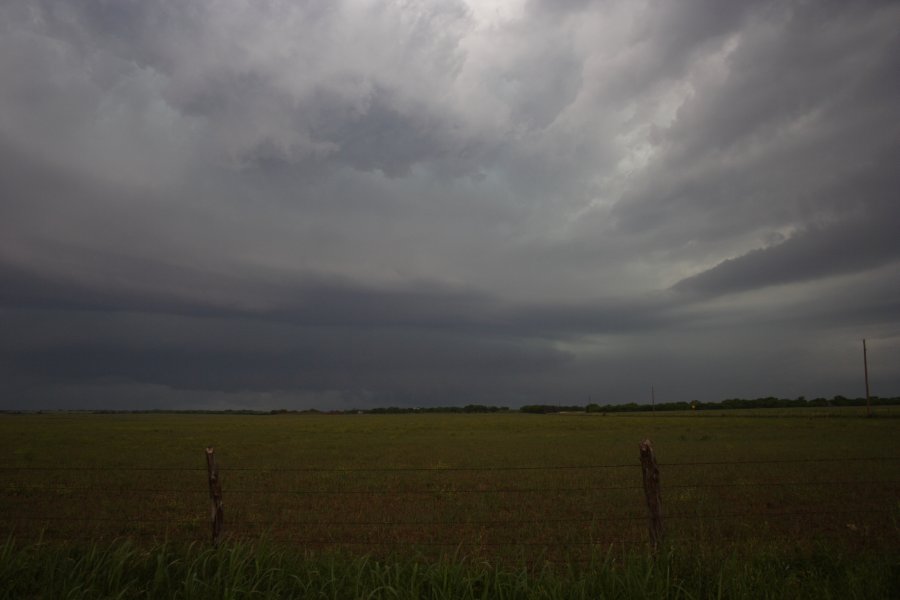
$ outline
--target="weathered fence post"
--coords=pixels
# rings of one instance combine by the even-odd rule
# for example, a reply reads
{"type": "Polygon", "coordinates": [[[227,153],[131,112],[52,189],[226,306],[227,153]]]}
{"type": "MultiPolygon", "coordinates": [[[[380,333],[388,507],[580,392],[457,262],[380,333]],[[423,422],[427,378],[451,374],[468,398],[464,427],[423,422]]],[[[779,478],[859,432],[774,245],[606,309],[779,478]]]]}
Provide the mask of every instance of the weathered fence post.
{"type": "Polygon", "coordinates": [[[643,479],[643,485],[650,518],[649,522],[650,538],[653,549],[656,550],[662,539],[663,531],[660,482],[659,470],[652,445],[650,439],[645,439],[639,444],[643,479]]]}
{"type": "Polygon", "coordinates": [[[206,450],[211,506],[212,532],[212,539],[214,546],[219,544],[224,522],[222,503],[222,492],[219,477],[218,467],[215,460],[214,447],[207,447],[206,450]]]}

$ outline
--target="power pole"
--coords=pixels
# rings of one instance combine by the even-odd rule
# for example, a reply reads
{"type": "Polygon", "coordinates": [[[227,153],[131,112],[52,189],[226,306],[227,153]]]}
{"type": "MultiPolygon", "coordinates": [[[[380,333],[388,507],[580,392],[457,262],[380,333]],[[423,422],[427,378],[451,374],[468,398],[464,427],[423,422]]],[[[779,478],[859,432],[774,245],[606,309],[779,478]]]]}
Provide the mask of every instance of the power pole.
{"type": "Polygon", "coordinates": [[[655,390],[654,386],[651,386],[651,410],[655,412],[655,390]]]}
{"type": "Polygon", "coordinates": [[[870,417],[871,416],[870,395],[869,383],[868,379],[867,360],[866,340],[863,338],[864,371],[866,392],[867,410],[867,416],[870,417]]]}

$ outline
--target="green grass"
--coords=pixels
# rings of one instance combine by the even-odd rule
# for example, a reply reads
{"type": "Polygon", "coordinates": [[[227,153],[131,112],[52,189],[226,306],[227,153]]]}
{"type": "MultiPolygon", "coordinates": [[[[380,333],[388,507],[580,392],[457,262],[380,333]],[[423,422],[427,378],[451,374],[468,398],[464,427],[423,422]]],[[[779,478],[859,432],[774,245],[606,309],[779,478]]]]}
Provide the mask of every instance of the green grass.
{"type": "Polygon", "coordinates": [[[231,544],[215,549],[199,545],[159,544],[146,549],[127,542],[82,546],[66,544],[20,546],[8,540],[0,549],[0,598],[52,597],[57,598],[321,598],[325,599],[390,598],[394,599],[557,598],[667,598],[816,598],[897,598],[900,589],[897,558],[876,553],[853,557],[826,551],[800,556],[785,551],[763,552],[751,558],[736,555],[702,556],[686,550],[667,550],[657,557],[637,553],[626,556],[596,555],[588,565],[536,569],[495,565],[462,557],[437,562],[421,561],[409,556],[385,558],[334,554],[312,555],[275,546],[231,544]]]}

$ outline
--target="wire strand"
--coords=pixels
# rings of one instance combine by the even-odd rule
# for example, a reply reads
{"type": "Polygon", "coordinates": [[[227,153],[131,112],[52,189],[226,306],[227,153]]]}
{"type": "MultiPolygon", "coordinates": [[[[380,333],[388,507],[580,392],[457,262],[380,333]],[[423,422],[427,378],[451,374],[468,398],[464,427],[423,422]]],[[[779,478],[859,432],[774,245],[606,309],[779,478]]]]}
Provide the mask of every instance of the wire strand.
{"type": "MultiPolygon", "coordinates": [[[[435,473],[463,471],[478,472],[512,471],[565,470],[579,470],[633,468],[640,466],[638,462],[615,464],[559,465],[537,465],[515,466],[511,465],[485,466],[411,467],[304,467],[282,468],[245,466],[229,467],[219,464],[220,472],[241,472],[250,471],[262,473],[269,472],[355,473],[366,472],[376,473],[395,472],[431,472],[435,473]]],[[[660,462],[659,467],[708,466],[723,466],[765,464],[815,463],[867,462],[882,461],[900,461],[900,457],[878,456],[870,457],[797,458],[793,459],[773,459],[725,461],[671,462],[660,462]]],[[[137,466],[122,465],[118,466],[0,466],[1,471],[195,471],[207,471],[203,468],[194,467],[137,466]]]]}

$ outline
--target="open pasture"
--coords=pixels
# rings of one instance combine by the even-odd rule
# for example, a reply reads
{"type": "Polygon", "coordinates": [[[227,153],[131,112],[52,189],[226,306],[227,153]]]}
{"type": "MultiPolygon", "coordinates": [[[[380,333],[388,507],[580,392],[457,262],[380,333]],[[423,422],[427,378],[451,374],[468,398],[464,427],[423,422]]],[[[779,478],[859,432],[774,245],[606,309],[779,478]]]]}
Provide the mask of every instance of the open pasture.
{"type": "Polygon", "coordinates": [[[830,409],[813,413],[661,413],[606,416],[574,414],[407,415],[29,414],[0,416],[0,533],[24,540],[99,541],[125,537],[136,543],[210,540],[209,502],[204,447],[214,445],[221,472],[227,538],[243,541],[267,540],[309,550],[338,550],[358,554],[413,553],[431,557],[461,555],[499,560],[587,561],[598,551],[642,549],[647,545],[647,512],[641,485],[638,441],[652,439],[660,466],[666,541],[700,551],[828,547],[896,550],[900,545],[900,423],[887,410],[875,419],[863,419],[859,409],[830,409]]]}

